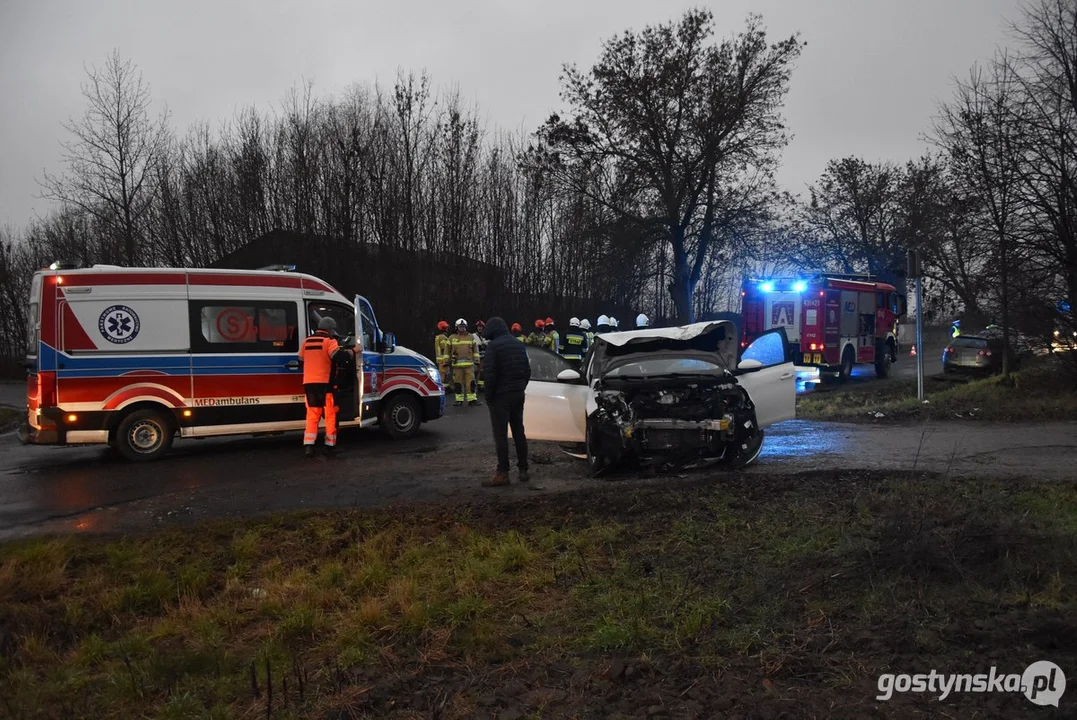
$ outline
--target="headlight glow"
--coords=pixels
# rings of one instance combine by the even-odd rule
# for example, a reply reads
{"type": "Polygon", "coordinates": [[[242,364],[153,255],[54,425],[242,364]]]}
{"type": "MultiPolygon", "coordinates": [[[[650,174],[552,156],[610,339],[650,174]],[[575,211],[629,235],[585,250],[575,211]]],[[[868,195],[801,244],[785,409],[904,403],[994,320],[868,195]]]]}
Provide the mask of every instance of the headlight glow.
{"type": "Polygon", "coordinates": [[[426,373],[434,382],[439,382],[441,378],[439,370],[437,367],[426,367],[426,373]]]}

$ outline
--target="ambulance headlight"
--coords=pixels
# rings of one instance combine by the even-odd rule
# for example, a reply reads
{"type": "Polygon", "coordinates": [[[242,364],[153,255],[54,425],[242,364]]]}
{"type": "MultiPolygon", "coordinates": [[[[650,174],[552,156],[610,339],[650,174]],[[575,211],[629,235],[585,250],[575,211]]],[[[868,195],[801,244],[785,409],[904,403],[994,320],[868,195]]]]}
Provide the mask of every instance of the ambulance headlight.
{"type": "Polygon", "coordinates": [[[441,378],[439,370],[437,367],[432,367],[426,367],[426,373],[433,381],[438,382],[441,378]]]}

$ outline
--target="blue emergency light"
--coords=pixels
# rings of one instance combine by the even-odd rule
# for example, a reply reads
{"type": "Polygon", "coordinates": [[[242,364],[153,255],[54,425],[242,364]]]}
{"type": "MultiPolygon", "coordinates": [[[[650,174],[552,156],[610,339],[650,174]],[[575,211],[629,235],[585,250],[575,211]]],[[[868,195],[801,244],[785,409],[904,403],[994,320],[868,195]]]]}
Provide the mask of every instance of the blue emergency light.
{"type": "Polygon", "coordinates": [[[792,288],[796,292],[804,292],[807,288],[807,283],[803,281],[797,281],[792,288]]]}
{"type": "Polygon", "coordinates": [[[767,281],[760,284],[760,290],[764,292],[774,292],[774,283],[770,281],[767,281]]]}

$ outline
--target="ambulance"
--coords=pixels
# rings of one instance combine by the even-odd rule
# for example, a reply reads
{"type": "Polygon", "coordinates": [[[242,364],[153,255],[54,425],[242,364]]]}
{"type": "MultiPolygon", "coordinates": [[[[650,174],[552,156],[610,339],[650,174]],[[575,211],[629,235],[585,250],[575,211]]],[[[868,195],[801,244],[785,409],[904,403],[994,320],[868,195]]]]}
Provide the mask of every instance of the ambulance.
{"type": "Polygon", "coordinates": [[[335,319],[339,335],[359,341],[363,350],[353,386],[338,393],[339,425],[345,427],[380,425],[393,439],[413,437],[424,423],[440,418],[445,411],[445,393],[438,369],[431,360],[396,344],[394,335],[381,329],[369,302],[359,295],[350,301],[324,281],[283,266],[259,270],[161,269],[55,263],[33,276],[30,295],[27,358],[27,416],[18,435],[24,444],[56,445],[109,444],[132,462],[156,460],[168,453],[175,439],[298,431],[304,428],[305,406],[298,347],[325,316],[335,319]]]}

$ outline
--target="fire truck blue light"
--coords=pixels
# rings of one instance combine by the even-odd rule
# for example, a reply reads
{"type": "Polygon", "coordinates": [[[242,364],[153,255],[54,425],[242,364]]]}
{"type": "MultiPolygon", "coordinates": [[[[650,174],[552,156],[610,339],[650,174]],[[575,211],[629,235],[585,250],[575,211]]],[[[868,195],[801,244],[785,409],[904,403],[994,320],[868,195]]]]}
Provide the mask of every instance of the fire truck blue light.
{"type": "Polygon", "coordinates": [[[760,289],[764,292],[772,292],[774,289],[774,283],[769,281],[760,284],[760,289]]]}
{"type": "Polygon", "coordinates": [[[799,281],[794,284],[793,288],[795,292],[804,292],[807,288],[807,283],[803,281],[799,281]]]}

